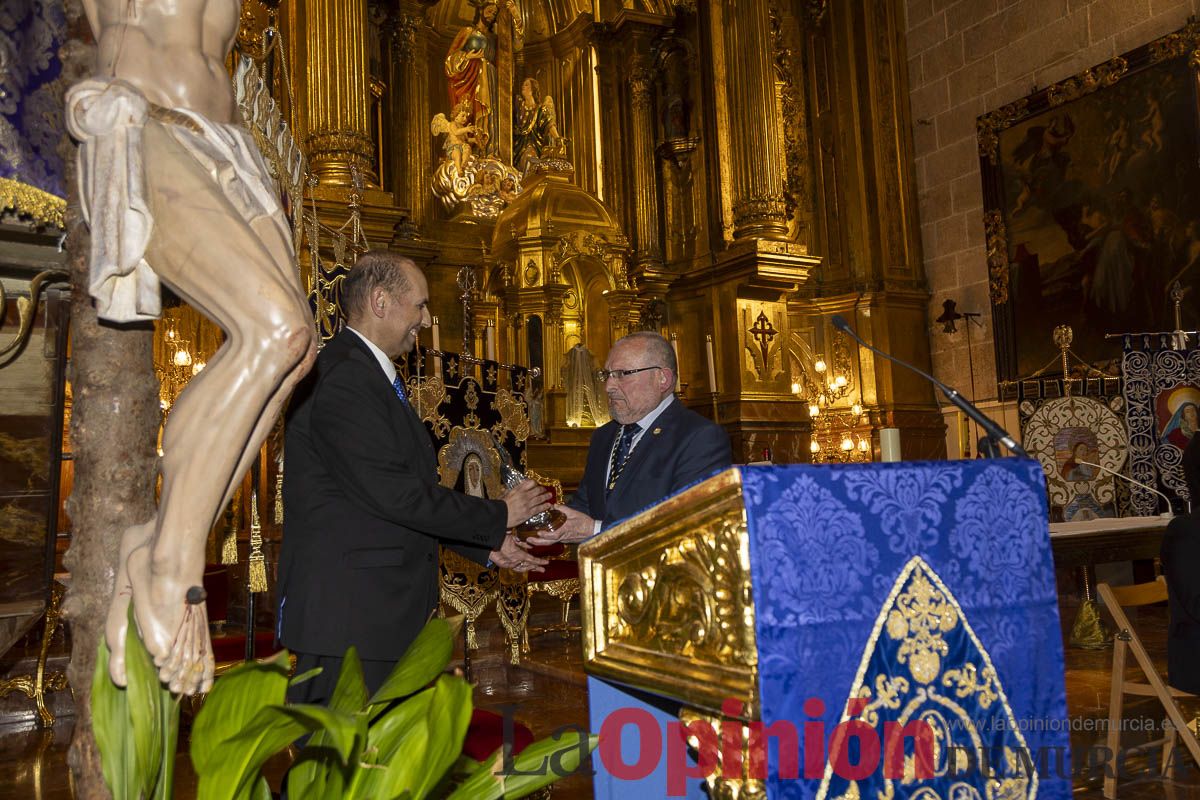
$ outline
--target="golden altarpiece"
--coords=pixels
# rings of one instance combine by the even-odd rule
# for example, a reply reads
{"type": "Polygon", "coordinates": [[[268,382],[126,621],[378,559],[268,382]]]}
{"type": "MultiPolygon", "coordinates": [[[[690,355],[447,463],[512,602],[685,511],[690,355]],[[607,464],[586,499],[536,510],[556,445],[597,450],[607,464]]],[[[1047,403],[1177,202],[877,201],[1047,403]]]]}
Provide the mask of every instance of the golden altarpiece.
{"type": "Polygon", "coordinates": [[[853,321],[869,342],[928,367],[927,302],[916,217],[900,3],[745,0],[714,2],[538,0],[398,0],[299,0],[273,7],[251,0],[244,11],[244,42],[276,40],[270,67],[272,91],[309,162],[304,202],[330,230],[346,224],[352,199],[361,219],[360,246],[385,246],[412,256],[427,272],[442,343],[463,341],[481,357],[492,340],[495,359],[542,368],[545,437],[531,444],[530,465],[573,486],[581,473],[588,432],[566,424],[563,369],[566,353],[579,343],[601,364],[613,340],[634,329],[659,330],[677,345],[682,401],[726,426],[737,461],[757,460],[768,447],[777,462],[870,458],[882,427],[902,428],[905,457],[939,456],[945,439],[931,390],[834,335],[827,319],[839,313],[853,321]],[[531,147],[527,118],[550,116],[550,131],[531,147]],[[470,302],[462,303],[462,268],[473,271],[470,302]],[[838,446],[849,437],[858,443],[851,453],[838,446]]]}

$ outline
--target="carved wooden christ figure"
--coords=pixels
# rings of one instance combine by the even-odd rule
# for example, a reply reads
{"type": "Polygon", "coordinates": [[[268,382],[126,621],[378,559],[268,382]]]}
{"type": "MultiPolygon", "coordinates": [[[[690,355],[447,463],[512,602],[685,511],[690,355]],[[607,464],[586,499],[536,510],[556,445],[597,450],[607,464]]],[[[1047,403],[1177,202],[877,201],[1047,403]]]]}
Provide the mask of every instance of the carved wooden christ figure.
{"type": "Polygon", "coordinates": [[[160,311],[159,281],[218,324],[228,336],[224,345],[176,401],[162,438],[161,493],[157,516],[124,530],[106,631],[113,680],[125,684],[124,646],[128,604],[163,680],[178,694],[208,690],[214,668],[202,586],[205,539],[219,512],[250,465],[294,385],[310,367],[316,352],[314,330],[295,267],[290,233],[267,169],[248,131],[239,124],[233,89],[224,66],[239,24],[239,0],[83,0],[99,48],[94,76],[72,87],[67,98],[67,125],[80,142],[81,197],[92,234],[89,288],[101,318],[117,323],[153,319],[160,311]]]}

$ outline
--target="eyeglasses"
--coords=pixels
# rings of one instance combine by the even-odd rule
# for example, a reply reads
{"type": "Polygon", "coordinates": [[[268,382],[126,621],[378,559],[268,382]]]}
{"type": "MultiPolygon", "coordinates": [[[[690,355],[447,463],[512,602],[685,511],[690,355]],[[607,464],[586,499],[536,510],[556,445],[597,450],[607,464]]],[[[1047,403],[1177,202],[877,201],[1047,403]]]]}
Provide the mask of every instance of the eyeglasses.
{"type": "Polygon", "coordinates": [[[605,382],[611,377],[620,380],[632,375],[642,372],[655,369],[663,369],[663,367],[657,366],[649,366],[647,367],[632,369],[618,369],[612,370],[600,369],[596,371],[595,375],[598,381],[605,382]]]}

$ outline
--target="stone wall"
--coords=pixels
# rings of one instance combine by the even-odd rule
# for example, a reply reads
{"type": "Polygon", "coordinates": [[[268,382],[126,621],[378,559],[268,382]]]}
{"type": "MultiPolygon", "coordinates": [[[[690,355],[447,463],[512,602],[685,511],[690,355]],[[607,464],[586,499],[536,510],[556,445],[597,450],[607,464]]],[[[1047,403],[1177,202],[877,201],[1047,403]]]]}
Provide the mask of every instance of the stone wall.
{"type": "MultiPolygon", "coordinates": [[[[940,316],[944,299],[956,299],[959,311],[981,311],[983,327],[972,328],[970,360],[965,333],[946,334],[934,323],[930,331],[934,374],[967,394],[971,387],[971,364],[973,360],[975,399],[996,399],[997,389],[982,218],[982,191],[975,131],[976,117],[1181,27],[1200,7],[1200,0],[914,0],[905,0],[908,56],[917,179],[924,260],[932,296],[930,321],[940,316]]],[[[948,451],[952,458],[959,454],[952,424],[948,451]]]]}

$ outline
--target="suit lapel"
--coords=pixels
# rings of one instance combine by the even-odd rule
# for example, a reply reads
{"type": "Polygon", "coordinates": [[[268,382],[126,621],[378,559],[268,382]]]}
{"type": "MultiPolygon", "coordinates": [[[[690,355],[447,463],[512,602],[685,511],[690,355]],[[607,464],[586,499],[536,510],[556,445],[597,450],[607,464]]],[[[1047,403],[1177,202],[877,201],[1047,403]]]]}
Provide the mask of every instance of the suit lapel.
{"type": "MultiPolygon", "coordinates": [[[[673,400],[654,421],[650,428],[642,433],[627,461],[614,489],[609,498],[615,498],[632,485],[640,465],[648,456],[649,451],[660,444],[659,440],[669,437],[672,431],[672,426],[677,417],[678,400],[673,400]]],[[[611,455],[611,442],[609,451],[611,455]]]]}
{"type": "Polygon", "coordinates": [[[357,357],[370,364],[378,376],[378,383],[373,383],[371,388],[386,394],[390,403],[390,413],[398,422],[417,445],[415,450],[424,470],[436,469],[435,460],[430,453],[432,447],[420,446],[429,443],[428,431],[418,416],[410,398],[408,403],[402,402],[396,394],[393,386],[389,385],[376,357],[358,335],[351,331],[345,330],[338,335],[349,338],[351,346],[357,351],[357,357]]]}

